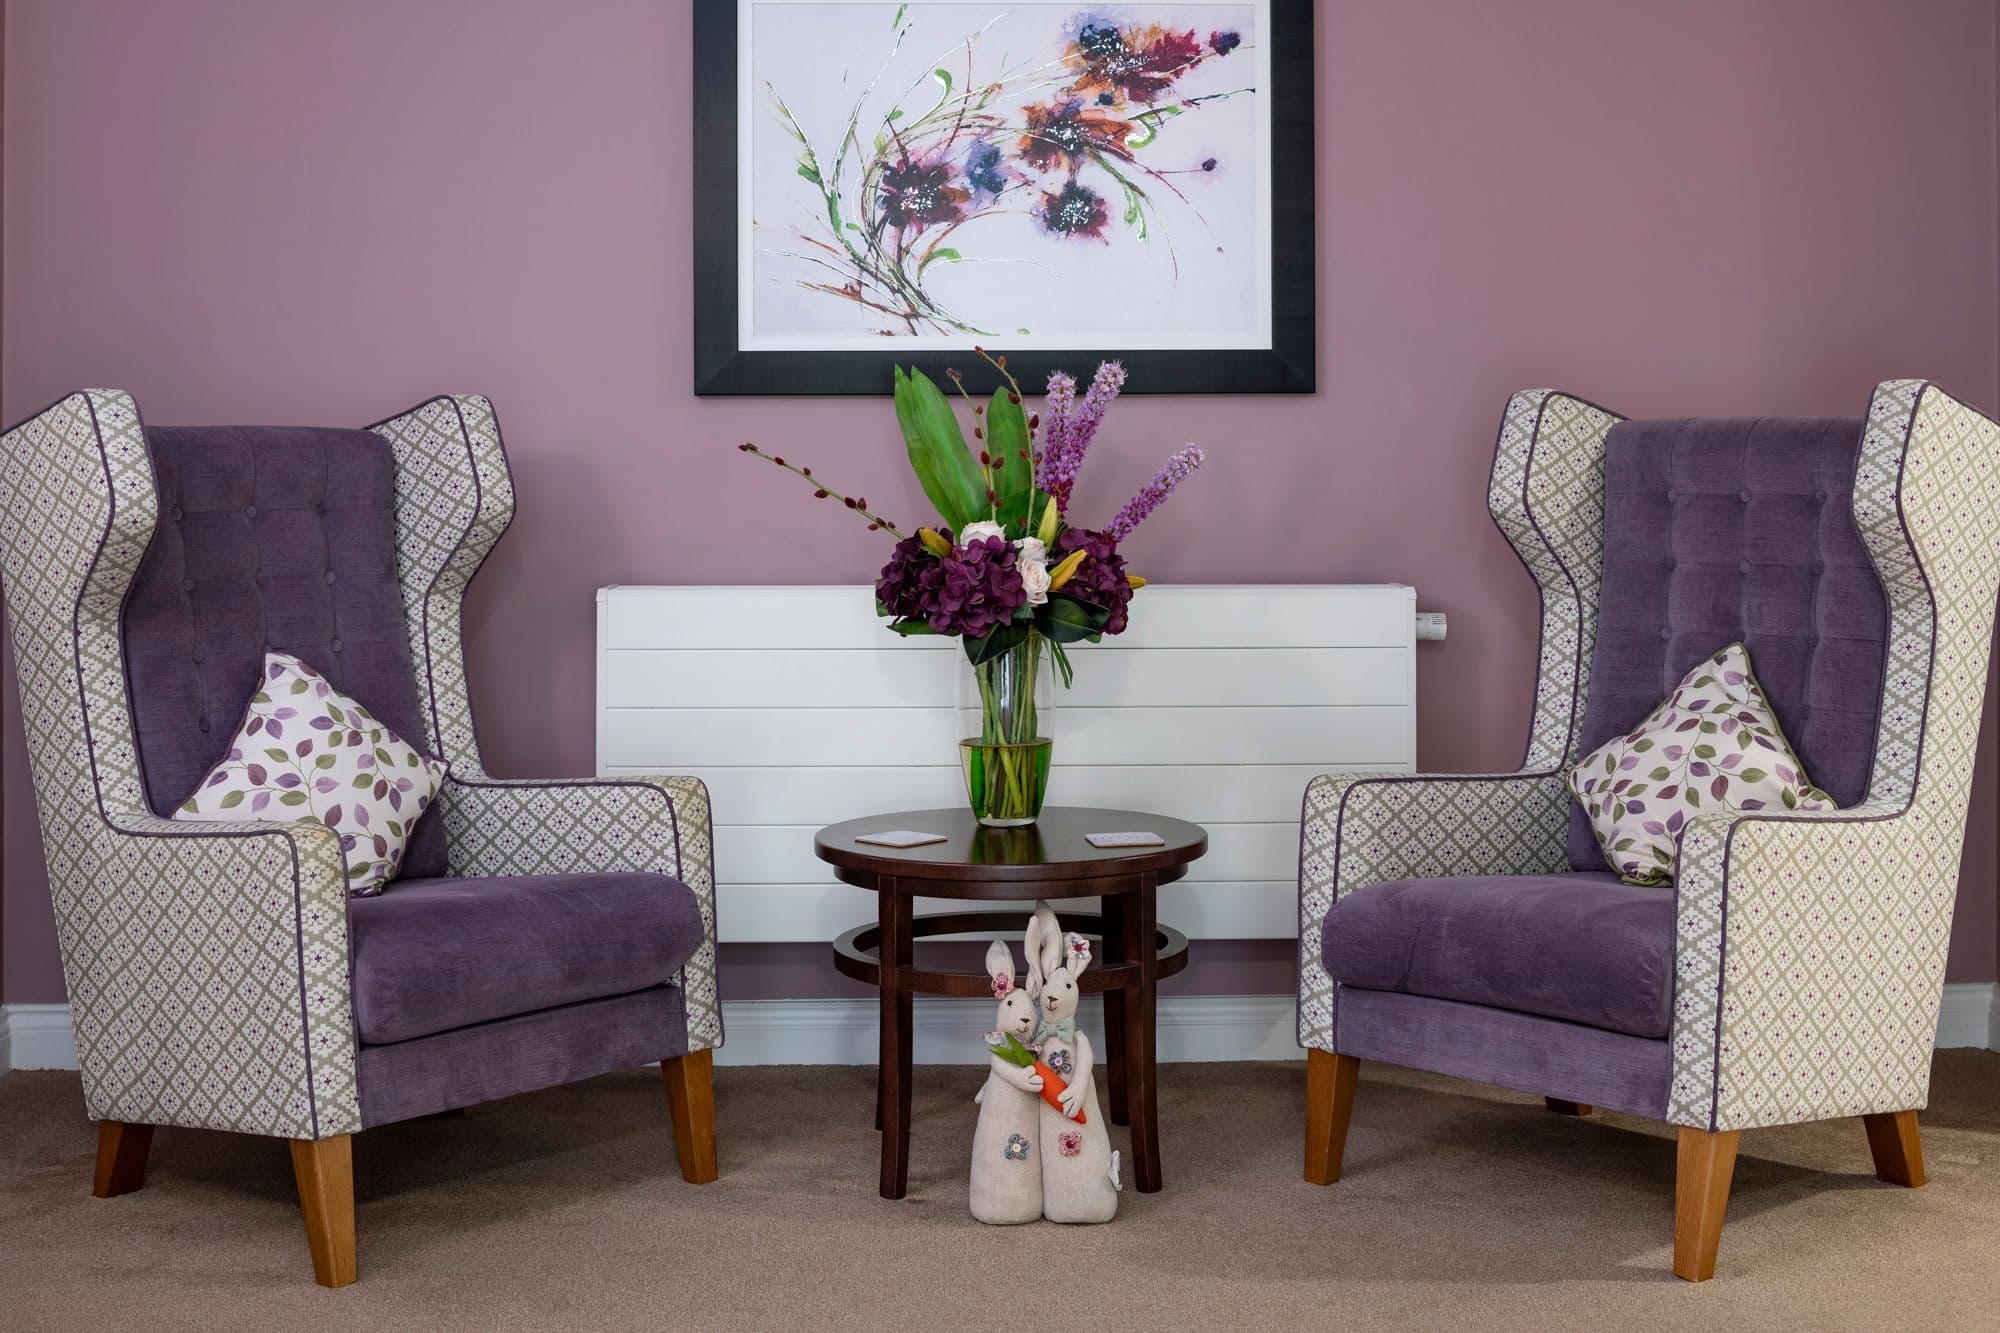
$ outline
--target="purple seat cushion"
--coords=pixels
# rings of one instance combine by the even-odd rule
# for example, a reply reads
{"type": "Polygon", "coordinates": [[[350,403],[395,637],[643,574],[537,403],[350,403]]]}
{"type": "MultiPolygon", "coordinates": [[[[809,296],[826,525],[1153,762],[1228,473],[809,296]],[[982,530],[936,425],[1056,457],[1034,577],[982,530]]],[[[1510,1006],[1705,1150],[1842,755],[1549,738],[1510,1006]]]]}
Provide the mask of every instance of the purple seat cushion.
{"type": "Polygon", "coordinates": [[[395,1043],[502,1018],[648,989],[673,978],[704,937],[700,911],[692,891],[670,876],[648,873],[621,873],[400,880],[378,896],[350,899],[348,922],[354,1022],[363,1044],[395,1043]]]}
{"type": "Polygon", "coordinates": [[[1608,872],[1405,880],[1367,886],[1339,900],[1326,917],[1322,954],[1329,974],[1343,986],[1432,997],[1540,1015],[1640,1037],[1662,1038],[1669,1031],[1675,970],[1675,894],[1671,888],[1625,885],[1608,872]]]}
{"type": "MultiPolygon", "coordinates": [[[[412,746],[424,750],[426,740],[398,581],[393,521],[393,462],[385,439],[363,430],[267,427],[148,427],[146,433],[158,496],[157,526],[124,608],[122,634],[141,765],[149,801],[156,814],[169,815],[223,755],[257,686],[266,648],[290,652],[310,664],[412,746]]],[[[441,821],[435,806],[419,820],[400,869],[405,877],[440,876],[447,868],[441,821]]]]}
{"type": "MultiPolygon", "coordinates": [[[[1740,640],[1807,777],[1845,807],[1865,798],[1872,765],[1885,666],[1888,619],[1885,593],[1853,520],[1852,490],[1864,420],[1857,418],[1757,418],[1628,421],[1611,429],[1605,450],[1605,562],[1596,639],[1578,752],[1582,756],[1640,723],[1702,658],[1740,640]]],[[[1569,862],[1577,871],[1607,868],[1587,816],[1572,802],[1567,847],[1569,862]]]]}

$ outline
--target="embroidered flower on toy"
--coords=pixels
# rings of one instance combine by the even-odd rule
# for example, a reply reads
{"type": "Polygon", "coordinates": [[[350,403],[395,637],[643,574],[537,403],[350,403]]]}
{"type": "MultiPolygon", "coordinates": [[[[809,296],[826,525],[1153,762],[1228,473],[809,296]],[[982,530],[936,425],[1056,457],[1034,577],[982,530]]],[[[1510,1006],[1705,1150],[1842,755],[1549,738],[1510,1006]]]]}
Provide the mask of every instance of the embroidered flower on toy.
{"type": "Polygon", "coordinates": [[[1071,1157],[1079,1155],[1081,1148],[1081,1135],[1079,1131],[1065,1131],[1059,1135],[1058,1142],[1059,1151],[1062,1156],[1071,1157]]]}
{"type": "Polygon", "coordinates": [[[1003,1153],[1006,1159],[1012,1161],[1025,1161],[1029,1154],[1029,1142],[1023,1135],[1016,1133],[1010,1136],[1003,1148],[1003,1153]]]}

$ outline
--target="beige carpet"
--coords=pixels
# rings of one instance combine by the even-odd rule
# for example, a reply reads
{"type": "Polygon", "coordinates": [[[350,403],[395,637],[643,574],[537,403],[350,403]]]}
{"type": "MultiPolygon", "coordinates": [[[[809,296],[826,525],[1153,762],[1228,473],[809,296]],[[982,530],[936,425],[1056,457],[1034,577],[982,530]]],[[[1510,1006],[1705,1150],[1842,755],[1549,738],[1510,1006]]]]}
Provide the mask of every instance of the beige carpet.
{"type": "Polygon", "coordinates": [[[2000,1317],[2000,1053],[1941,1053],[1923,1127],[1931,1184],[1914,1192],[1876,1183],[1858,1121],[1746,1134],[1715,1281],[1695,1287],[1669,1275],[1673,1143],[1662,1126],[1611,1115],[1578,1121],[1545,1113],[1537,1102],[1441,1078],[1371,1067],[1360,1089],[1343,1182],[1323,1190],[1300,1181],[1302,1064],[1168,1066],[1162,1070],[1166,1191],[1124,1195],[1118,1221],[1103,1228],[982,1228],[965,1213],[965,1171],[979,1070],[921,1069],[909,1199],[878,1199],[871,1069],[718,1069],[722,1181],[696,1188],[678,1179],[658,1076],[645,1070],[359,1136],[356,1147],[361,1282],[337,1293],[313,1286],[285,1148],[275,1141],[195,1131],[161,1131],[144,1191],[107,1202],[87,1196],[93,1143],[74,1074],[19,1073],[0,1079],[0,1328],[48,1328],[962,1328],[966,1329],[1512,1327],[1992,1328],[2000,1317]]]}

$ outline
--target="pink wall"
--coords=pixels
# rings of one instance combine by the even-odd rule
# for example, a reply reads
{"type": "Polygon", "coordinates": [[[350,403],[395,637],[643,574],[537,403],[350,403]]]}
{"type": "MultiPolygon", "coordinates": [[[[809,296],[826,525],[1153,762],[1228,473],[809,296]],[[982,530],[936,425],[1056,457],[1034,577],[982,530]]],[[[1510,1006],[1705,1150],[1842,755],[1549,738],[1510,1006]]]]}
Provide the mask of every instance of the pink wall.
{"type": "MultiPolygon", "coordinates": [[[[6,29],[4,415],[11,421],[80,383],[129,388],[152,421],[366,422],[440,390],[481,390],[497,400],[517,471],[521,515],[476,586],[468,621],[475,692],[496,772],[586,772],[591,761],[592,588],[608,582],[856,582],[880,564],[881,545],[732,452],[744,437],[784,446],[902,515],[917,512],[886,401],[698,401],[690,395],[690,53],[685,7],[646,0],[562,4],[381,0],[309,7],[226,0],[14,0],[6,29]]],[[[1440,3],[1320,5],[1321,393],[1309,398],[1131,400],[1122,406],[1087,479],[1089,505],[1115,506],[1170,446],[1203,440],[1211,465],[1130,552],[1144,573],[1165,581],[1408,581],[1451,619],[1451,640],[1423,650],[1421,761],[1442,770],[1512,766],[1521,750],[1534,642],[1532,587],[1482,513],[1483,482],[1497,416],[1509,390],[1555,383],[1632,414],[1859,413],[1877,379],[1924,374],[1988,410],[2000,407],[2000,285],[1996,285],[1995,12],[1992,0],[1440,3]]],[[[51,1000],[62,994],[12,706],[5,717],[5,962],[8,999],[51,1000]]],[[[1995,847],[1988,817],[1971,850],[1951,959],[1956,980],[1996,976],[1995,847]]],[[[817,947],[756,957],[759,991],[822,987],[817,947]]],[[[1269,950],[1234,951],[1216,989],[1288,987],[1269,950]]],[[[1990,723],[1980,798],[1994,808],[1990,723]]]]}

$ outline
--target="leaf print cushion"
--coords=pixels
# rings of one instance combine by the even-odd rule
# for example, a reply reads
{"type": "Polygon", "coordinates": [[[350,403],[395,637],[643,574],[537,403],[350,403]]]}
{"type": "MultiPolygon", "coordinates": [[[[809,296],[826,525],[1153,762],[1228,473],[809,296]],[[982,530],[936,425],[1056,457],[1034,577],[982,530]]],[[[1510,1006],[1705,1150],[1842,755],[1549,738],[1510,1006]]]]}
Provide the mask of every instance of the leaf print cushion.
{"type": "Polygon", "coordinates": [[[266,652],[261,683],[225,756],[172,816],[187,821],[319,822],[339,834],[351,895],[377,894],[395,875],[416,822],[441,788],[447,765],[424,756],[383,725],[364,706],[332,687],[315,669],[290,654],[266,652]]]}
{"type": "Polygon", "coordinates": [[[1568,786],[1587,814],[1607,861],[1625,882],[1638,885],[1672,883],[1681,832],[1689,817],[1710,811],[1828,810],[1837,804],[1807,779],[1752,671],[1746,647],[1736,642],[1694,667],[1669,698],[1630,733],[1613,739],[1585,758],[1568,776],[1568,786]]]}

